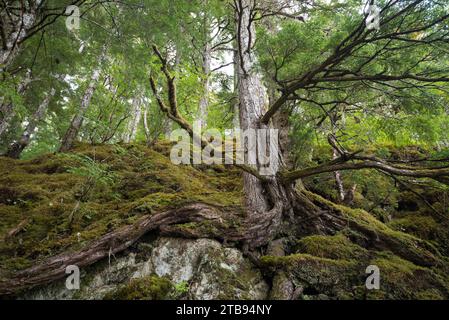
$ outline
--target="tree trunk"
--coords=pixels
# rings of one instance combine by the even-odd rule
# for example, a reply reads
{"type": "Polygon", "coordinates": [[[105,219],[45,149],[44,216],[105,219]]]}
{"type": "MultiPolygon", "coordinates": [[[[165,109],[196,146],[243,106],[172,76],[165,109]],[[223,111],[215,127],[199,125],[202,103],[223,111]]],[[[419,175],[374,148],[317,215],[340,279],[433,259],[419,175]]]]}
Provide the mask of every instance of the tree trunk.
{"type": "MultiPolygon", "coordinates": [[[[334,171],[334,176],[336,184],[338,195],[338,200],[343,203],[345,200],[345,192],[343,182],[340,171],[334,171]]],[[[337,130],[337,123],[339,118],[338,111],[333,111],[329,116],[331,124],[331,132],[334,137],[336,136],[337,130]]],[[[331,145],[332,149],[332,159],[334,160],[341,156],[338,151],[335,145],[331,145]]]]}
{"type": "Polygon", "coordinates": [[[234,85],[234,98],[235,100],[233,106],[233,124],[234,128],[240,128],[239,109],[239,98],[238,93],[239,87],[238,83],[239,75],[239,56],[237,43],[235,40],[233,43],[233,47],[234,51],[233,51],[234,73],[233,79],[234,85]]]}
{"type": "Polygon", "coordinates": [[[12,62],[19,52],[20,45],[27,35],[29,30],[33,27],[37,20],[38,8],[41,1],[28,1],[24,3],[19,15],[8,15],[2,12],[0,16],[0,28],[2,31],[3,45],[2,43],[0,54],[0,71],[5,70],[12,62]]]}
{"type": "MultiPolygon", "coordinates": [[[[201,123],[201,127],[207,127],[207,120],[209,104],[210,84],[211,62],[212,57],[211,52],[211,44],[207,38],[205,45],[203,49],[202,58],[202,71],[203,75],[202,84],[202,95],[199,102],[199,112],[198,119],[201,123]]],[[[208,26],[204,27],[207,31],[209,30],[208,26]]],[[[209,37],[208,31],[206,35],[208,39],[209,37]]]]}
{"type": "Polygon", "coordinates": [[[148,111],[149,107],[147,103],[144,107],[143,122],[144,129],[146,140],[147,145],[150,146],[152,143],[151,132],[148,123],[148,111]]]}
{"type": "Polygon", "coordinates": [[[106,55],[106,46],[104,46],[98,60],[98,67],[94,71],[91,76],[90,82],[87,88],[84,93],[78,113],[74,116],[68,129],[62,141],[59,151],[63,152],[67,151],[71,149],[76,138],[83,123],[84,115],[88,108],[100,77],[101,65],[106,55]]]}
{"type": "MultiPolygon", "coordinates": [[[[334,171],[334,175],[336,183],[339,199],[340,202],[343,202],[345,199],[345,192],[341,175],[340,171],[334,171]]],[[[339,156],[337,150],[334,148],[332,148],[333,154],[333,159],[337,159],[339,156]]]]}
{"type": "MultiPolygon", "coordinates": [[[[279,181],[276,175],[265,177],[264,181],[246,172],[243,174],[245,201],[247,212],[247,234],[246,244],[249,249],[265,245],[279,235],[283,221],[284,213],[291,217],[292,200],[295,195],[292,184],[284,185],[279,181]]],[[[255,27],[251,17],[253,16],[252,8],[256,7],[253,0],[236,1],[237,6],[236,10],[238,57],[238,85],[240,126],[242,130],[251,129],[266,129],[270,127],[260,123],[260,119],[266,110],[268,103],[267,91],[262,81],[262,77],[256,71],[257,60],[252,51],[255,40],[255,27]]],[[[272,150],[270,145],[270,154],[275,151],[280,164],[284,163],[279,149],[272,150]]],[[[260,169],[260,159],[257,159],[256,169],[260,169]]]]}
{"type": "MultiPolygon", "coordinates": [[[[169,140],[172,132],[173,131],[174,123],[171,119],[166,119],[166,121],[164,125],[164,134],[166,139],[169,140]]],[[[174,71],[178,71],[179,65],[180,67],[181,57],[181,52],[178,47],[177,49],[176,47],[176,52],[175,59],[174,63],[173,68],[174,71]]],[[[181,29],[181,33],[182,31],[182,27],[180,27],[181,29]]]]}
{"type": "MultiPolygon", "coordinates": [[[[262,116],[267,107],[268,101],[266,90],[262,82],[261,76],[256,72],[255,67],[257,63],[256,56],[252,53],[252,49],[255,39],[255,27],[251,20],[251,11],[253,0],[242,0],[238,5],[237,14],[238,68],[238,85],[239,105],[240,127],[242,130],[253,129],[259,129],[259,124],[258,119],[262,116]]],[[[244,172],[244,189],[247,209],[252,213],[259,213],[266,212],[269,207],[268,202],[264,193],[264,189],[261,181],[252,175],[244,172]]]]}
{"type": "Polygon", "coordinates": [[[30,144],[32,134],[34,133],[38,124],[44,117],[50,101],[54,95],[56,90],[52,89],[46,96],[33,115],[30,119],[26,127],[19,140],[18,140],[11,144],[5,156],[17,159],[20,158],[22,151],[30,144]]]}
{"type": "MultiPolygon", "coordinates": [[[[7,103],[2,103],[0,107],[0,111],[2,115],[2,119],[0,121],[0,137],[5,133],[8,128],[10,124],[10,121],[14,118],[15,114],[13,103],[9,102],[7,103]]],[[[17,93],[20,95],[23,95],[26,89],[31,81],[31,70],[28,70],[25,76],[25,77],[20,83],[17,89],[17,93]]]]}
{"type": "MultiPolygon", "coordinates": [[[[202,87],[202,94],[199,103],[199,112],[197,120],[199,121],[202,127],[207,127],[207,120],[209,104],[210,84],[211,67],[212,59],[211,32],[210,18],[209,17],[208,12],[204,12],[203,27],[203,35],[204,39],[202,51],[202,79],[201,83],[202,87]]],[[[209,2],[205,1],[205,5],[207,6],[209,2]]]]}
{"type": "Polygon", "coordinates": [[[5,133],[9,126],[11,121],[14,117],[15,113],[13,109],[12,103],[7,103],[9,104],[2,105],[1,108],[0,112],[2,113],[3,117],[0,121],[0,137],[5,133]]]}
{"type": "Polygon", "coordinates": [[[129,143],[135,140],[137,134],[138,126],[140,122],[142,113],[142,108],[141,103],[142,101],[140,97],[136,97],[133,100],[132,106],[133,105],[131,117],[130,121],[128,122],[127,129],[124,136],[124,139],[123,139],[125,143],[129,143]]]}

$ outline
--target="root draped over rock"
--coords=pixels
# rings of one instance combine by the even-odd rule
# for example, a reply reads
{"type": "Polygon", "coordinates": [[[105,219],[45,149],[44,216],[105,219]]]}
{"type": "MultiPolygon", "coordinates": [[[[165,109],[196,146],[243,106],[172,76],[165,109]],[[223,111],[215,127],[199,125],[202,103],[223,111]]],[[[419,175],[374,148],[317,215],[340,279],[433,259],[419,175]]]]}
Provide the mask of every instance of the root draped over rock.
{"type": "MultiPolygon", "coordinates": [[[[225,228],[224,219],[226,213],[215,207],[200,203],[195,203],[177,209],[165,211],[154,215],[147,215],[141,218],[134,224],[122,227],[106,234],[98,239],[92,242],[82,249],[74,252],[66,252],[47,259],[40,263],[17,273],[8,279],[0,281],[0,295],[13,295],[24,289],[29,289],[36,286],[49,283],[65,276],[66,267],[70,265],[75,265],[80,268],[88,266],[100,260],[109,256],[123,251],[131,246],[144,235],[151,231],[161,230],[166,234],[170,233],[169,225],[193,222],[208,221],[215,224],[219,227],[225,228]]],[[[225,240],[239,240],[237,232],[229,231],[225,240]]],[[[179,234],[180,230],[179,227],[176,232],[179,234]]]]}

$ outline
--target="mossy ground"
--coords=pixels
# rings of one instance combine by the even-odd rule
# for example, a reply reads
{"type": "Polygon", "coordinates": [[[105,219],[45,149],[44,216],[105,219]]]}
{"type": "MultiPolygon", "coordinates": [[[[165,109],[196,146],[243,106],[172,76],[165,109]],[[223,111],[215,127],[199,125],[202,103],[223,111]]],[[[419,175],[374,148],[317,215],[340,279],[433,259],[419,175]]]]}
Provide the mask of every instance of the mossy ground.
{"type": "MultiPolygon", "coordinates": [[[[218,206],[240,208],[242,203],[242,184],[239,172],[218,167],[203,170],[189,166],[179,166],[172,164],[166,156],[159,152],[142,145],[78,145],[71,154],[51,154],[27,161],[0,158],[0,237],[6,241],[0,241],[0,269],[2,273],[19,270],[30,266],[37,261],[63,251],[82,247],[90,241],[120,226],[132,223],[143,214],[150,214],[194,202],[203,202],[218,206]],[[8,238],[7,234],[16,228],[23,220],[25,225],[15,236],[8,238]]],[[[155,148],[163,152],[167,146],[161,145],[155,148]]]]}
{"type": "MultiPolygon", "coordinates": [[[[145,214],[151,214],[193,202],[202,202],[242,212],[242,182],[240,172],[220,166],[210,167],[173,165],[168,158],[169,147],[168,143],[160,143],[151,149],[141,145],[78,145],[71,154],[50,154],[31,160],[13,160],[0,157],[0,239],[0,276],[26,268],[45,258],[67,250],[79,249],[100,236],[121,226],[132,223],[145,214]],[[14,230],[14,236],[6,236],[14,230]]],[[[436,215],[435,210],[448,217],[448,192],[444,187],[428,182],[414,186],[414,192],[396,185],[393,180],[375,172],[363,170],[355,173],[343,173],[346,188],[357,182],[358,187],[351,208],[337,204],[334,181],[331,174],[305,179],[308,197],[339,212],[344,219],[359,225],[375,234],[393,239],[401,250],[393,252],[387,248],[366,245],[348,222],[348,228],[334,235],[312,235],[297,240],[291,255],[284,257],[265,256],[261,260],[268,270],[285,269],[295,284],[307,288],[302,298],[312,297],[320,293],[332,298],[345,299],[437,299],[449,297],[449,262],[449,235],[448,220],[436,215]],[[381,290],[369,290],[365,289],[366,267],[375,264],[381,269],[381,290]],[[404,258],[411,255],[424,256],[439,262],[434,266],[422,266],[404,258]]],[[[159,299],[173,298],[173,285],[163,279],[153,276],[122,285],[109,299],[159,299]]],[[[193,234],[206,232],[213,235],[219,231],[206,221],[178,225],[184,232],[193,234]]],[[[409,152],[389,150],[390,158],[411,157],[409,152]]],[[[423,155],[414,149],[413,158],[423,155]]],[[[235,220],[228,223],[237,226],[242,222],[235,220]]],[[[228,284],[238,287],[237,283],[228,284]]]]}

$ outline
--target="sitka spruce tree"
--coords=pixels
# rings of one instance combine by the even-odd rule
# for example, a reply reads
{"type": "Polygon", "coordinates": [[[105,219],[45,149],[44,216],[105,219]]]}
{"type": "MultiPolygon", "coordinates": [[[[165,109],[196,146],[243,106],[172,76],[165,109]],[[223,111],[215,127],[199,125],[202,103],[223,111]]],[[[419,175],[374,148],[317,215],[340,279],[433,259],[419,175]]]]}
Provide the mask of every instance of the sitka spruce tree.
{"type": "MultiPolygon", "coordinates": [[[[89,175],[90,169],[67,171],[73,175],[86,172],[80,190],[65,191],[74,204],[66,215],[70,217],[56,232],[66,250],[49,250],[39,262],[15,272],[7,279],[0,281],[0,294],[8,295],[62,278],[68,265],[87,266],[128,248],[150,231],[187,238],[212,238],[237,247],[256,266],[266,271],[273,281],[271,298],[296,299],[300,294],[287,267],[298,248],[313,247],[306,239],[334,239],[367,250],[386,251],[419,267],[434,268],[444,265],[445,257],[429,243],[391,229],[385,225],[390,215],[375,216],[384,210],[391,194],[373,196],[377,202],[364,203],[361,199],[374,193],[367,185],[375,176],[391,181],[383,185],[414,194],[439,219],[448,220],[447,208],[436,207],[428,195],[417,192],[411,186],[428,186],[446,192],[449,181],[448,153],[449,107],[449,8],[445,0],[310,1],[302,0],[210,0],[36,1],[3,1],[0,5],[0,91],[0,148],[2,159],[33,173],[33,165],[52,152],[56,164],[45,166],[46,173],[57,173],[81,158],[112,179],[99,185],[89,175]],[[231,145],[240,147],[245,161],[238,163],[236,150],[223,156],[224,166],[208,166],[195,162],[188,168],[202,174],[210,170],[241,177],[243,194],[242,213],[224,199],[200,197],[199,185],[207,189],[212,182],[192,180],[191,190],[172,182],[166,199],[165,181],[157,173],[172,167],[157,157],[170,155],[176,134],[170,135],[176,128],[187,132],[195,149],[223,151],[231,145]],[[98,228],[99,222],[89,229],[94,238],[74,244],[77,216],[92,218],[87,211],[90,194],[110,187],[114,190],[104,201],[115,201],[107,210],[116,210],[123,203],[129,202],[121,223],[113,220],[98,228]],[[241,129],[232,140],[218,143],[202,132],[215,128],[225,137],[230,137],[229,129],[241,129]],[[152,170],[141,181],[154,181],[147,195],[137,192],[140,179],[135,174],[152,170]],[[268,152],[260,146],[268,141],[270,159],[276,159],[269,174],[264,173],[268,152]],[[270,132],[270,136],[258,136],[254,146],[244,132],[270,132]],[[149,153],[155,158],[143,163],[138,161],[149,153]],[[414,146],[398,156],[393,150],[414,146]],[[163,198],[149,201],[147,196],[155,194],[163,198]],[[124,157],[128,160],[116,161],[114,157],[124,157]],[[67,24],[70,19],[76,19],[75,25],[67,24]],[[146,212],[141,216],[132,216],[136,212],[146,212]],[[127,162],[139,164],[133,169],[127,162]],[[322,188],[323,181],[332,187],[322,188]],[[81,156],[66,155],[79,152],[81,156]]],[[[24,231],[31,222],[28,218],[6,227],[5,243],[24,231]]],[[[0,204],[19,199],[16,192],[5,187],[0,204]]],[[[26,249],[9,244],[0,250],[16,256],[26,249]]],[[[28,208],[37,197],[32,194],[19,205],[28,208]]],[[[403,201],[395,210],[410,203],[403,201]]]]}

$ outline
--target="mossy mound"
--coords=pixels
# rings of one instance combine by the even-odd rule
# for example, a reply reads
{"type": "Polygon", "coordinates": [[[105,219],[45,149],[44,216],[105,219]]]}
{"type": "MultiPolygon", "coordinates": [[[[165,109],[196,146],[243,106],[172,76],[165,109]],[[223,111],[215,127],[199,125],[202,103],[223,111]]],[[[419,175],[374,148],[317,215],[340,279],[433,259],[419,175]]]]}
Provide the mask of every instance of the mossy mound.
{"type": "Polygon", "coordinates": [[[298,247],[297,251],[313,255],[314,256],[322,258],[337,259],[344,259],[348,260],[367,256],[368,252],[367,250],[353,243],[343,234],[337,234],[333,236],[310,236],[302,238],[298,242],[298,247]]]}
{"type": "MultiPolygon", "coordinates": [[[[350,243],[355,255],[344,258],[336,258],[332,259],[325,257],[315,256],[308,253],[298,253],[283,257],[265,256],[261,259],[263,265],[273,272],[284,271],[296,287],[300,287],[302,294],[297,298],[302,299],[339,299],[447,299],[449,295],[449,278],[441,274],[441,270],[437,270],[418,266],[387,251],[369,251],[350,243]],[[379,268],[380,274],[380,289],[367,289],[366,280],[369,275],[366,271],[368,266],[375,266],[379,268]]],[[[342,256],[348,253],[348,248],[333,248],[339,253],[333,253],[333,257],[342,256]]],[[[335,240],[330,235],[327,240],[324,235],[320,240],[323,246],[335,240]]],[[[320,242],[314,245],[319,246],[320,242]]]]}
{"type": "MultiPolygon", "coordinates": [[[[14,160],[0,157],[0,238],[4,240],[0,242],[0,274],[15,272],[30,266],[38,261],[63,251],[79,249],[95,239],[118,227],[135,222],[142,214],[151,214],[171,208],[177,208],[185,204],[199,202],[240,210],[242,202],[242,183],[239,171],[225,170],[220,167],[210,167],[207,171],[190,166],[176,166],[164,155],[143,145],[101,145],[95,146],[80,144],[69,154],[50,154],[31,160],[14,160]]],[[[164,150],[164,146],[154,148],[164,150]]]]}

